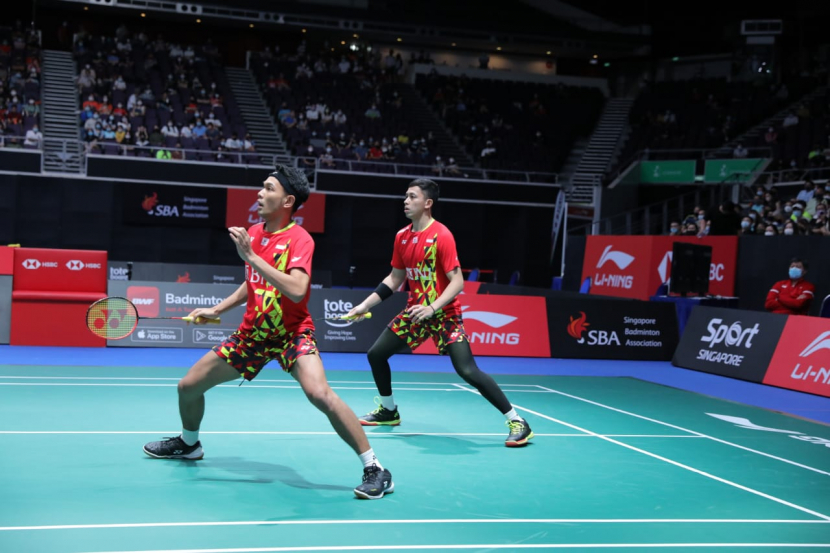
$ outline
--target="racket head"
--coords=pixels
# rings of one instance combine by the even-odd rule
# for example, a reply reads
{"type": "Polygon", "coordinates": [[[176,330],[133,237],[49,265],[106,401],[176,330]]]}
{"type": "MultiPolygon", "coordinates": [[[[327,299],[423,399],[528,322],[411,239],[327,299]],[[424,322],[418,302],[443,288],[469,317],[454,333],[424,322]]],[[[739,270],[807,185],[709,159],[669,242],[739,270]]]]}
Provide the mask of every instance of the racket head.
{"type": "Polygon", "coordinates": [[[86,318],[87,326],[92,333],[108,340],[119,340],[127,337],[135,330],[138,320],[137,308],[127,299],[122,297],[108,297],[97,301],[88,308],[86,318]]]}

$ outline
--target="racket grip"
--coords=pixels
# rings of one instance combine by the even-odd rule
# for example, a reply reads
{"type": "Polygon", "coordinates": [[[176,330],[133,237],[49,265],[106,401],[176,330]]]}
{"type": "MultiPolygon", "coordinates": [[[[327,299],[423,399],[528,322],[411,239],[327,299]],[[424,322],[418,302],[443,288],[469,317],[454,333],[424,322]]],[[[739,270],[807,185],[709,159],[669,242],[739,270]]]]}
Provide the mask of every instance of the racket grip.
{"type": "MultiPolygon", "coordinates": [[[[221,323],[221,319],[217,318],[217,319],[201,317],[197,317],[197,319],[202,319],[205,323],[210,324],[219,324],[221,323]]],[[[182,317],[182,321],[183,320],[187,322],[194,322],[194,318],[188,316],[186,317],[182,317]]]]}

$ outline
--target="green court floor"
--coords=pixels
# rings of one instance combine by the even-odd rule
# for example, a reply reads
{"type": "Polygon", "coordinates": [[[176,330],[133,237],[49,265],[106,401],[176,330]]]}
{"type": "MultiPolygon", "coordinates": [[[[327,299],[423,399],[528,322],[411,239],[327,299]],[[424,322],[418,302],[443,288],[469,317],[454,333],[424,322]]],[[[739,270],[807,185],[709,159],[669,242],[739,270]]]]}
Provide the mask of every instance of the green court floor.
{"type": "MultiPolygon", "coordinates": [[[[296,382],[274,370],[249,383],[224,385],[209,392],[202,436],[206,458],[193,462],[154,460],[142,454],[143,443],[179,433],[175,382],[185,373],[181,368],[0,366],[0,553],[156,552],[375,551],[417,550],[522,551],[527,549],[722,550],[792,551],[830,546],[830,428],[804,420],[628,378],[540,376],[496,376],[509,397],[537,434],[529,447],[518,449],[504,448],[504,418],[454,374],[395,373],[395,393],[404,421],[400,427],[367,430],[380,461],[393,472],[396,492],[378,501],[357,501],[350,490],[360,482],[362,464],[334,433],[325,417],[308,404],[296,382]]],[[[369,373],[340,371],[329,374],[333,388],[358,414],[371,410],[376,392],[369,373]]]]}

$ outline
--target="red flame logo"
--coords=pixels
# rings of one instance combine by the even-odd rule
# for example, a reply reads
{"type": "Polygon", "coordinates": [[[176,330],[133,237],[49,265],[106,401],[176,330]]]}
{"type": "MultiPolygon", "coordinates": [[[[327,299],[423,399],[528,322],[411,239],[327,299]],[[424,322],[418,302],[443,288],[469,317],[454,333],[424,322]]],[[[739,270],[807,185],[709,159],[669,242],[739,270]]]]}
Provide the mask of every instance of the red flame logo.
{"type": "Polygon", "coordinates": [[[183,275],[177,275],[177,281],[175,282],[182,283],[187,283],[191,282],[189,272],[185,272],[185,274],[183,275]]]}
{"type": "Polygon", "coordinates": [[[152,196],[145,196],[145,198],[142,202],[142,207],[145,211],[149,211],[153,209],[158,203],[158,195],[155,191],[152,196]]]}
{"type": "Polygon", "coordinates": [[[570,316],[570,322],[567,327],[567,331],[569,335],[576,339],[581,339],[582,333],[588,329],[589,323],[586,323],[586,316],[584,312],[580,312],[580,317],[576,319],[570,316]]]}

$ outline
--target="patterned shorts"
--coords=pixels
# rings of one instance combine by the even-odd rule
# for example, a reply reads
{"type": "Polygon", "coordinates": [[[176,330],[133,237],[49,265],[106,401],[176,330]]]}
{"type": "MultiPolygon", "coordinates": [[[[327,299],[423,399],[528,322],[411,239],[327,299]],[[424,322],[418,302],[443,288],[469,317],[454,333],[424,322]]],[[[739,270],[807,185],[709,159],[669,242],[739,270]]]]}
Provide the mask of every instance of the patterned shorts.
{"type": "Polygon", "coordinates": [[[290,373],[292,366],[299,357],[306,355],[318,353],[316,342],[313,330],[309,329],[297,334],[289,334],[282,338],[266,341],[254,341],[247,335],[237,331],[221,344],[213,347],[212,351],[234,368],[247,380],[253,380],[269,361],[276,359],[284,371],[290,373]]]}
{"type": "Polygon", "coordinates": [[[404,340],[409,348],[414,350],[431,337],[438,350],[439,354],[443,355],[447,353],[447,348],[451,343],[469,341],[465,331],[463,321],[460,315],[450,316],[445,316],[441,313],[438,317],[429,318],[420,323],[413,323],[408,312],[404,309],[388,325],[389,329],[404,340]]]}

